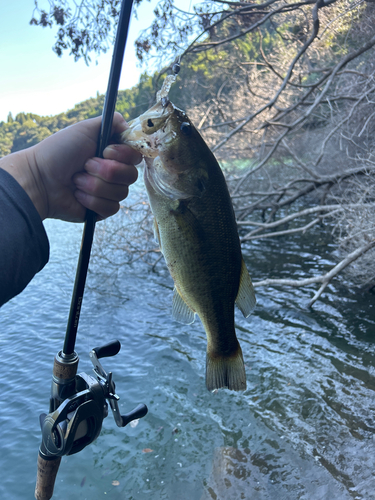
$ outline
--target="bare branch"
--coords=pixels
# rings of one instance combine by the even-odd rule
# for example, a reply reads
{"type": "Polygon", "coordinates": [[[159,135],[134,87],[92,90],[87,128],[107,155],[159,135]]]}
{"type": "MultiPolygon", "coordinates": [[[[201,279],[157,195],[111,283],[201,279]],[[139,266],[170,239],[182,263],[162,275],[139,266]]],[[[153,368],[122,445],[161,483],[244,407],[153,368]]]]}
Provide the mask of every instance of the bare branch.
{"type": "Polygon", "coordinates": [[[357,249],[351,253],[344,259],[327,273],[323,275],[301,280],[275,279],[268,279],[257,282],[253,282],[253,286],[256,287],[276,285],[303,287],[316,283],[322,283],[322,285],[318,291],[314,296],[309,303],[309,307],[311,307],[321,295],[328,284],[335,277],[344,269],[372,248],[375,247],[375,239],[367,244],[357,249]]]}
{"type": "Polygon", "coordinates": [[[348,204],[344,207],[338,204],[332,205],[325,205],[312,207],[295,213],[285,217],[277,221],[268,223],[261,223],[249,221],[238,221],[236,225],[243,226],[260,226],[266,229],[274,228],[284,224],[301,217],[319,212],[330,211],[343,210],[347,210],[348,208],[367,207],[375,207],[375,203],[364,204],[362,203],[357,203],[355,204],[348,204]]]}
{"type": "MultiPolygon", "coordinates": [[[[265,105],[260,108],[254,113],[244,119],[244,122],[238,126],[221,141],[212,149],[215,151],[224,145],[228,141],[250,121],[252,120],[266,109],[271,108],[278,99],[280,95],[285,88],[290,78],[294,68],[297,62],[311,44],[316,37],[319,31],[319,26],[318,9],[325,5],[318,0],[315,5],[313,11],[313,30],[308,40],[293,59],[290,64],[286,75],[281,85],[271,100],[265,105]]],[[[285,136],[286,132],[282,135],[285,136]]],[[[281,141],[282,137],[279,142],[281,141]]]]}
{"type": "Polygon", "coordinates": [[[288,230],[270,233],[260,234],[254,236],[250,236],[248,235],[240,239],[241,242],[258,239],[263,239],[265,238],[281,236],[295,234],[300,232],[304,234],[305,232],[319,222],[322,218],[318,217],[304,226],[288,230]]]}

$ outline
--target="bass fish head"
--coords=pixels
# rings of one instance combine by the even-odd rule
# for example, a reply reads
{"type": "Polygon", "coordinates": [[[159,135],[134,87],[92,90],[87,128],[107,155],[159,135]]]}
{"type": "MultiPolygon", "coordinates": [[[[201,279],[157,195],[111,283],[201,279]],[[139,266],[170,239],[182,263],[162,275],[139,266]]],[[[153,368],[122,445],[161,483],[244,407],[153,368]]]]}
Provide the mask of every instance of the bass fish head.
{"type": "Polygon", "coordinates": [[[141,153],[146,159],[145,178],[158,193],[173,199],[184,199],[194,196],[200,196],[202,191],[202,182],[199,178],[208,176],[202,169],[202,156],[209,149],[185,113],[173,105],[167,98],[163,98],[147,111],[129,123],[129,127],[121,136],[122,141],[141,153]]]}

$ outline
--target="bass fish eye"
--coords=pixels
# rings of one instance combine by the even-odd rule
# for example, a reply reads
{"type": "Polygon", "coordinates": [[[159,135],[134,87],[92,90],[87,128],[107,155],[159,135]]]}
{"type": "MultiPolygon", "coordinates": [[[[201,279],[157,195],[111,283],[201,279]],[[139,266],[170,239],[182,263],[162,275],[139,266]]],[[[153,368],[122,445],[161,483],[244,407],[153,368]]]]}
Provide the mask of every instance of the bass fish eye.
{"type": "Polygon", "coordinates": [[[147,124],[148,127],[153,127],[154,125],[154,124],[151,119],[148,119],[147,124]]]}
{"type": "Polygon", "coordinates": [[[183,122],[181,125],[180,129],[182,133],[186,136],[187,136],[191,135],[192,129],[190,124],[186,122],[183,122]]]}

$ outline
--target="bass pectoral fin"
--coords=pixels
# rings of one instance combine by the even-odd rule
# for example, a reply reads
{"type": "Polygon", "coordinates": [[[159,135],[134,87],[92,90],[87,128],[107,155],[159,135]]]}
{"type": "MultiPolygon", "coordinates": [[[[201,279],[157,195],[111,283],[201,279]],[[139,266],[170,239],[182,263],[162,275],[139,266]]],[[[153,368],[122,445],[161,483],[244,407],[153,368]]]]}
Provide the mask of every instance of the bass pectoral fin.
{"type": "Polygon", "coordinates": [[[172,303],[172,315],[176,321],[185,324],[190,324],[194,322],[195,318],[195,313],[190,308],[184,301],[180,295],[176,287],[175,286],[174,293],[172,303]]]}
{"type": "Polygon", "coordinates": [[[239,290],[235,301],[237,306],[241,311],[245,318],[249,316],[256,304],[256,300],[254,288],[251,279],[245,263],[243,259],[242,260],[241,273],[239,290]]]}
{"type": "Polygon", "coordinates": [[[155,217],[153,223],[153,227],[154,237],[157,242],[158,242],[160,250],[162,251],[162,248],[160,235],[159,228],[155,217]]]}

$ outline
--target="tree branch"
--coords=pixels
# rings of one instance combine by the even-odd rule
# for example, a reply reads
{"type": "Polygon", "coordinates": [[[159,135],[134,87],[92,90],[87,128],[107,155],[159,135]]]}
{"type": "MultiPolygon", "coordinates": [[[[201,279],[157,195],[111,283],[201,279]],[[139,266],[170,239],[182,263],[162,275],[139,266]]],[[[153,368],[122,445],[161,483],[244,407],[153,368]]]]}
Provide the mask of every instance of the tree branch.
{"type": "Polygon", "coordinates": [[[372,248],[375,247],[375,240],[374,240],[352,252],[345,258],[328,272],[323,275],[301,280],[275,279],[268,279],[257,282],[253,282],[254,287],[277,285],[292,286],[300,287],[310,285],[316,283],[322,283],[322,285],[309,302],[308,306],[311,307],[321,295],[326,287],[332,279],[353,262],[363,255],[372,248]]]}

